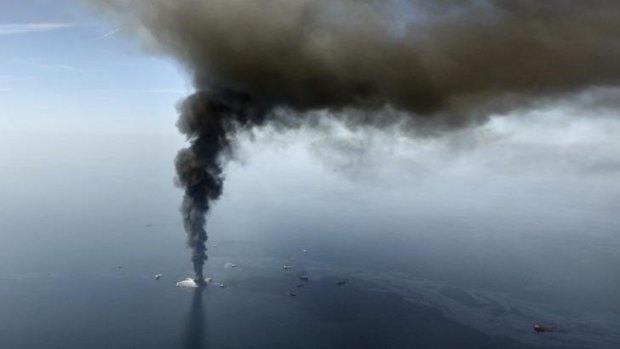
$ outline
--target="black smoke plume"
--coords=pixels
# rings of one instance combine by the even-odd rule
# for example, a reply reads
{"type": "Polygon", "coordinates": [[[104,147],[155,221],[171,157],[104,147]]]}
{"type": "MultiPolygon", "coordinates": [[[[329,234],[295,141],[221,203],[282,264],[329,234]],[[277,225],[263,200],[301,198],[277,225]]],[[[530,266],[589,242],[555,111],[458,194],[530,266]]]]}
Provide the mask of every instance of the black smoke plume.
{"type": "Polygon", "coordinates": [[[185,230],[188,235],[188,244],[191,249],[196,281],[200,283],[204,283],[203,266],[207,258],[205,244],[207,240],[206,225],[206,215],[210,208],[211,203],[218,199],[222,193],[223,184],[222,161],[226,151],[230,149],[231,137],[240,129],[253,125],[260,125],[264,120],[264,113],[259,103],[252,101],[249,95],[229,91],[205,92],[198,92],[187,98],[179,106],[180,117],[177,126],[188,138],[191,144],[189,148],[181,150],[176,157],[176,163],[177,181],[185,190],[181,211],[183,216],[185,230]]]}
{"type": "Polygon", "coordinates": [[[198,277],[205,259],[205,215],[222,191],[222,163],[238,131],[274,121],[275,110],[287,110],[289,117],[305,123],[315,110],[325,110],[353,125],[374,127],[404,123],[435,131],[484,122],[492,113],[505,113],[522,108],[535,108],[538,102],[561,101],[565,96],[618,86],[620,78],[620,0],[571,1],[567,0],[199,0],[87,0],[110,13],[129,31],[135,32],[149,49],[174,56],[186,67],[192,76],[197,92],[181,103],[179,127],[190,139],[192,145],[178,154],[177,165],[179,181],[185,189],[183,213],[198,277]]]}

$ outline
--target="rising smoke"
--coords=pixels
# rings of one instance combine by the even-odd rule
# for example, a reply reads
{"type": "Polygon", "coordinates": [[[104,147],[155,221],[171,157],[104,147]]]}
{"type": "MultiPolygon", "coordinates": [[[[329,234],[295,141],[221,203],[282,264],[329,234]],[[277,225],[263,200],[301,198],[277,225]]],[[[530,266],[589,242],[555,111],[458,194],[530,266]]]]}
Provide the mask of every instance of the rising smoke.
{"type": "Polygon", "coordinates": [[[194,94],[183,101],[179,106],[180,116],[177,126],[188,138],[191,142],[191,146],[179,152],[175,160],[178,184],[185,189],[181,212],[183,216],[185,230],[188,235],[188,244],[191,249],[196,281],[203,283],[203,265],[207,258],[205,245],[207,238],[205,217],[209,210],[211,203],[219,198],[222,193],[223,179],[221,160],[225,151],[229,149],[231,138],[239,129],[250,126],[261,125],[264,121],[264,112],[259,103],[252,101],[250,95],[230,91],[202,92],[194,94]]]}
{"type": "Polygon", "coordinates": [[[197,277],[201,279],[205,253],[205,216],[211,205],[222,193],[223,172],[222,165],[238,132],[274,121],[277,110],[287,110],[288,117],[304,123],[314,110],[325,110],[351,124],[374,127],[406,121],[421,129],[442,130],[484,122],[491,114],[535,107],[537,102],[560,101],[565,96],[618,85],[620,78],[620,3],[616,0],[571,1],[563,0],[152,0],[87,0],[108,12],[143,39],[148,48],[177,57],[192,75],[196,93],[180,103],[179,129],[188,136],[191,146],[179,153],[176,163],[179,183],[186,189],[182,210],[197,277]]]}

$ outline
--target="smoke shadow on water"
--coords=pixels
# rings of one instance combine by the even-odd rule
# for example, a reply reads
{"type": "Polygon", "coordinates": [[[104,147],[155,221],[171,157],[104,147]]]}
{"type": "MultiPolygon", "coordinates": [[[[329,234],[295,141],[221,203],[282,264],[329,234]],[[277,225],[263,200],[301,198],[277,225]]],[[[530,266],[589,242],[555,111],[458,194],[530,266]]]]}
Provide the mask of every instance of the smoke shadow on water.
{"type": "Polygon", "coordinates": [[[200,349],[205,347],[205,319],[203,299],[203,287],[193,289],[193,292],[191,304],[183,336],[183,349],[200,349]]]}

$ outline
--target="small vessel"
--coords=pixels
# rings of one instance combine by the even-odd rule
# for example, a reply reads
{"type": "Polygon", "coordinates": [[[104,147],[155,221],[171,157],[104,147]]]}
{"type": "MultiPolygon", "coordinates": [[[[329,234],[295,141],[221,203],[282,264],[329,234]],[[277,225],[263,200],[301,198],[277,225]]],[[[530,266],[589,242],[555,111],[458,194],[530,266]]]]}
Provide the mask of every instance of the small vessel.
{"type": "Polygon", "coordinates": [[[539,324],[534,324],[533,327],[534,331],[538,333],[547,333],[552,332],[554,331],[550,328],[546,326],[539,324]]]}
{"type": "Polygon", "coordinates": [[[160,273],[159,273],[155,275],[155,279],[158,280],[164,275],[160,273]]]}

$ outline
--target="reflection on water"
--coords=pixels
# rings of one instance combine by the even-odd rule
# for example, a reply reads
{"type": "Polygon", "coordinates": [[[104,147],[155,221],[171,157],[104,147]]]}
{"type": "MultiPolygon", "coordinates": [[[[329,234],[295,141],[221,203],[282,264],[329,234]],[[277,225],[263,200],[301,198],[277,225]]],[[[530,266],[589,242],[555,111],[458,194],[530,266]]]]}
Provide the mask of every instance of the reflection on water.
{"type": "Polygon", "coordinates": [[[190,349],[198,349],[203,348],[204,343],[205,321],[203,299],[203,294],[204,288],[194,288],[191,305],[187,319],[183,340],[183,348],[190,349]]]}

